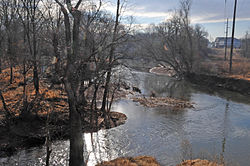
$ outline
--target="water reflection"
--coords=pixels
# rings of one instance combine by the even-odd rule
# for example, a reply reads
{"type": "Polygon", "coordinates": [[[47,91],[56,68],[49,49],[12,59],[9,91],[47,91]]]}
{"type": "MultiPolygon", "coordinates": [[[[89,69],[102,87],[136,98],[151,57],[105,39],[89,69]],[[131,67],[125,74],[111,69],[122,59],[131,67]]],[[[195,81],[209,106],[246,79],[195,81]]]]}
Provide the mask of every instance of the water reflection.
{"type": "Polygon", "coordinates": [[[96,133],[90,133],[84,134],[85,144],[85,152],[86,152],[85,156],[87,156],[86,160],[87,160],[88,165],[94,165],[104,160],[110,160],[110,159],[118,156],[118,155],[115,150],[112,149],[109,136],[105,130],[102,130],[96,133]]]}
{"type": "Polygon", "coordinates": [[[225,111],[223,125],[224,125],[222,135],[223,138],[222,143],[222,150],[220,159],[223,164],[224,164],[224,158],[226,147],[226,142],[227,132],[227,128],[229,124],[228,120],[229,120],[228,118],[229,114],[228,116],[229,112],[228,113],[229,109],[229,102],[228,99],[225,105],[225,111]]]}
{"type": "MultiPolygon", "coordinates": [[[[229,92],[223,93],[217,92],[209,93],[196,87],[183,82],[177,82],[166,77],[143,73],[135,73],[138,82],[135,84],[136,80],[130,81],[142,89],[143,95],[149,95],[152,90],[156,92],[158,96],[170,96],[178,98],[185,98],[195,103],[195,109],[188,109],[181,111],[174,111],[163,108],[147,108],[140,105],[129,100],[122,100],[114,104],[112,110],[127,114],[128,119],[126,124],[109,130],[102,130],[96,133],[90,134],[84,134],[85,146],[85,159],[88,159],[88,165],[91,166],[104,160],[110,160],[118,157],[129,156],[148,155],[155,156],[162,165],[175,165],[180,162],[183,158],[199,157],[202,152],[204,158],[215,155],[220,155],[221,160],[228,162],[232,160],[243,166],[248,165],[250,161],[250,107],[248,98],[240,95],[234,99],[238,94],[229,92]],[[189,154],[185,157],[183,154],[189,154]]],[[[0,165],[45,165],[45,160],[46,152],[44,147],[37,147],[26,150],[22,150],[12,157],[0,159],[0,165]]],[[[55,141],[52,146],[53,150],[51,156],[51,165],[67,165],[69,153],[69,141],[55,141]]]]}
{"type": "Polygon", "coordinates": [[[156,92],[156,95],[162,97],[170,97],[182,99],[189,99],[191,95],[191,92],[187,82],[183,81],[178,81],[172,78],[164,76],[160,76],[152,74],[148,75],[145,76],[144,85],[143,89],[145,89],[147,94],[149,94],[153,91],[156,92]]]}

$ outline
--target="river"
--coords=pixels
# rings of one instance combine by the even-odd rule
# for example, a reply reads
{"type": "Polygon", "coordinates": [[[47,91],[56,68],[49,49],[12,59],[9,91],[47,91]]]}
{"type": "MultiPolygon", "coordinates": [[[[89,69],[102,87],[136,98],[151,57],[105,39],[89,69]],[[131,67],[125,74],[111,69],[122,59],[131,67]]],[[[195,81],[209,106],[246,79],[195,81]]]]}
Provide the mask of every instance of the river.
{"type": "MultiPolygon", "coordinates": [[[[178,164],[182,159],[203,158],[213,160],[217,159],[223,160],[230,165],[238,165],[243,166],[250,165],[250,99],[237,93],[226,91],[214,91],[207,88],[201,88],[190,84],[184,81],[177,81],[166,76],[161,76],[153,74],[140,72],[134,72],[128,79],[142,90],[142,94],[147,96],[153,91],[159,96],[166,96],[185,99],[195,103],[195,108],[176,111],[164,108],[147,108],[127,99],[120,100],[113,105],[113,111],[121,112],[127,115],[128,119],[124,125],[107,130],[102,130],[96,133],[90,134],[84,134],[86,148],[85,158],[88,158],[88,165],[92,166],[103,160],[110,160],[118,157],[127,156],[149,155],[155,157],[160,164],[169,166],[178,164]]],[[[45,165],[45,158],[46,154],[45,147],[41,146],[18,151],[14,156],[4,158],[0,158],[0,165],[22,165],[26,166],[41,165],[45,165]]],[[[54,165],[67,165],[69,153],[69,140],[63,141],[55,141],[52,146],[51,163],[54,165]]]]}

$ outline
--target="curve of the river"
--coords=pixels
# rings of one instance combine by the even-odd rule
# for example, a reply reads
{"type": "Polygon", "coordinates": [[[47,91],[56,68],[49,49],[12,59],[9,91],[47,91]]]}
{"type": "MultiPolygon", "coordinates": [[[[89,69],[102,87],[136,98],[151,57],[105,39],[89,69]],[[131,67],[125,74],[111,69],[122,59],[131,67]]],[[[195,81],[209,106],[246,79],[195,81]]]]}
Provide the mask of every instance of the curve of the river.
{"type": "MultiPolygon", "coordinates": [[[[96,133],[90,134],[84,134],[87,152],[84,157],[88,156],[88,165],[92,165],[103,160],[108,160],[124,156],[129,156],[148,155],[156,157],[160,164],[165,165],[177,165],[182,159],[199,158],[204,158],[213,160],[216,158],[232,165],[237,165],[244,166],[250,164],[250,99],[239,94],[226,91],[213,91],[208,88],[202,88],[196,87],[184,81],[176,81],[168,77],[148,73],[134,72],[128,80],[133,80],[132,83],[138,86],[142,91],[143,95],[148,95],[153,91],[159,96],[167,96],[185,99],[195,103],[195,108],[176,112],[165,108],[147,108],[140,105],[129,100],[121,100],[113,105],[113,110],[127,114],[128,119],[126,124],[109,130],[102,130],[96,133]]],[[[44,146],[23,150],[10,157],[4,158],[0,158],[0,165],[45,165],[45,160],[46,152],[44,146]]],[[[57,141],[53,143],[53,151],[51,155],[51,161],[52,165],[67,165],[69,152],[69,141],[57,141]]]]}

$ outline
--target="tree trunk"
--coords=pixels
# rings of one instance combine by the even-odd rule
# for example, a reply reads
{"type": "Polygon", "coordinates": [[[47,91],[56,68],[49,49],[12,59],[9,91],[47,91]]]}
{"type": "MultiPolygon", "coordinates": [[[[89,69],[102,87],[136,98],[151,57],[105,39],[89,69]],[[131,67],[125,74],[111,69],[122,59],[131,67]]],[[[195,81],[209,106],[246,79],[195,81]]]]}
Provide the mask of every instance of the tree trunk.
{"type": "Polygon", "coordinates": [[[106,104],[108,99],[107,98],[108,93],[109,89],[109,87],[111,76],[111,69],[108,69],[108,71],[106,79],[105,87],[104,91],[102,104],[101,111],[103,112],[104,116],[105,123],[106,127],[109,127],[108,114],[107,115],[106,104]]]}
{"type": "Polygon", "coordinates": [[[4,98],[0,89],[0,98],[2,102],[4,110],[5,110],[5,115],[7,120],[9,120],[9,119],[12,115],[7,106],[4,98]]]}
{"type": "MultiPolygon", "coordinates": [[[[66,0],[67,7],[73,17],[73,31],[71,30],[70,19],[68,12],[62,3],[56,0],[57,4],[59,4],[64,15],[64,19],[65,33],[66,38],[65,38],[67,50],[67,63],[65,72],[64,81],[65,89],[67,93],[69,106],[70,116],[70,151],[69,166],[81,166],[85,165],[84,160],[83,154],[83,150],[84,144],[82,136],[82,127],[81,116],[80,111],[84,113],[84,108],[79,102],[83,98],[81,92],[81,84],[80,79],[77,73],[78,73],[76,65],[77,58],[79,55],[79,32],[80,24],[81,12],[76,9],[78,8],[72,8],[70,0],[66,0]],[[73,34],[73,38],[71,38],[71,34],[73,34]]],[[[77,4],[81,4],[80,0],[77,4]]]]}
{"type": "Polygon", "coordinates": [[[35,31],[34,33],[35,27],[35,25],[34,24],[36,23],[33,23],[33,34],[34,32],[33,37],[33,59],[34,57],[33,62],[33,81],[36,92],[36,95],[40,94],[39,93],[39,77],[38,73],[37,60],[37,54],[36,39],[37,41],[36,36],[35,32],[36,33],[35,31]]]}
{"type": "Polygon", "coordinates": [[[8,34],[7,38],[8,37],[7,41],[8,41],[7,53],[10,63],[10,76],[9,83],[12,84],[13,80],[13,56],[12,43],[11,38],[9,32],[8,34]]]}
{"type": "Polygon", "coordinates": [[[70,123],[71,125],[70,130],[71,128],[70,137],[70,166],[78,166],[83,165],[84,161],[83,154],[83,145],[82,130],[81,117],[77,110],[77,106],[75,102],[74,104],[74,101],[72,101],[68,104],[70,104],[70,123]]]}
{"type": "Polygon", "coordinates": [[[105,110],[107,99],[107,95],[109,90],[109,86],[111,77],[112,68],[112,64],[114,57],[114,52],[115,50],[114,43],[116,39],[117,34],[117,30],[119,23],[119,18],[120,4],[120,0],[117,0],[116,17],[114,29],[113,34],[112,40],[112,44],[109,57],[109,63],[106,80],[104,93],[103,98],[101,110],[102,110],[104,114],[105,124],[106,122],[106,127],[109,127],[108,115],[106,109],[105,110]]]}
{"type": "MultiPolygon", "coordinates": [[[[91,112],[90,123],[93,128],[94,124],[93,122],[94,118],[94,114],[95,114],[95,118],[96,122],[98,121],[98,117],[97,113],[96,102],[97,93],[99,88],[99,83],[96,83],[95,81],[95,86],[94,86],[95,88],[92,101],[91,104],[91,112]]],[[[98,126],[96,125],[95,127],[97,128],[98,126]]]]}
{"type": "MultiPolygon", "coordinates": [[[[36,12],[36,8],[34,7],[31,20],[32,25],[33,37],[32,35],[33,39],[32,38],[33,42],[33,68],[34,66],[33,71],[33,81],[36,92],[36,95],[40,94],[39,93],[39,76],[38,72],[37,57],[37,31],[35,19],[36,19],[35,16],[36,12]]],[[[33,4],[35,7],[36,2],[37,1],[33,0],[33,4]]]]}
{"type": "MultiPolygon", "coordinates": [[[[79,95],[76,87],[75,86],[77,85],[72,79],[70,84],[71,88],[69,89],[68,87],[68,95],[70,114],[70,130],[71,128],[70,137],[70,158],[69,165],[72,166],[77,166],[84,165],[83,148],[82,128],[81,117],[80,111],[83,112],[85,111],[79,109],[84,109],[84,107],[81,107],[77,101],[78,101],[80,96],[79,95]]],[[[73,29],[73,55],[70,59],[69,63],[71,62],[75,62],[77,57],[79,53],[79,35],[80,19],[81,15],[80,11],[77,10],[72,13],[74,18],[73,29]]],[[[76,72],[75,71],[70,69],[74,69],[73,63],[72,63],[68,65],[70,65],[68,74],[72,74],[76,72]]]]}
{"type": "Polygon", "coordinates": [[[9,83],[12,84],[13,80],[13,65],[11,60],[10,65],[10,78],[9,83]]]}
{"type": "Polygon", "coordinates": [[[60,57],[60,53],[58,49],[58,44],[59,46],[58,39],[58,35],[59,34],[55,33],[53,35],[53,42],[54,56],[56,57],[55,68],[56,73],[60,72],[59,71],[60,65],[59,67],[60,57]]]}
{"type": "Polygon", "coordinates": [[[2,72],[2,61],[0,56],[0,75],[2,72]]]}
{"type": "Polygon", "coordinates": [[[26,79],[26,71],[27,73],[26,68],[26,57],[23,61],[23,111],[26,112],[27,112],[27,104],[28,106],[27,102],[26,87],[27,82],[26,79]]]}
{"type": "Polygon", "coordinates": [[[39,93],[39,79],[37,65],[36,60],[34,60],[33,66],[34,64],[33,73],[33,81],[36,92],[36,95],[40,94],[39,93]]]}
{"type": "Polygon", "coordinates": [[[49,166],[50,156],[52,151],[51,146],[51,141],[49,129],[50,112],[48,110],[47,114],[46,125],[46,166],[49,166]]]}
{"type": "MultiPolygon", "coordinates": [[[[67,78],[64,80],[66,90],[68,97],[69,108],[70,114],[70,153],[69,166],[80,166],[84,165],[83,151],[83,147],[82,128],[81,117],[78,106],[77,105],[77,100],[75,95],[71,87],[71,83],[69,82],[67,78]]],[[[85,111],[83,110],[82,110],[81,111],[85,111]]]]}

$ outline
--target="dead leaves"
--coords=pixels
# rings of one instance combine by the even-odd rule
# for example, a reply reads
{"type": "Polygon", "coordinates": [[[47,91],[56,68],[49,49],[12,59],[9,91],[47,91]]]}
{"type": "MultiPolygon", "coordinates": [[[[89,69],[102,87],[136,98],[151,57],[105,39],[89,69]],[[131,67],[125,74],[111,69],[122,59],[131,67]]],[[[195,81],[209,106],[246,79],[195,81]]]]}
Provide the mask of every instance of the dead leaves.
{"type": "MultiPolygon", "coordinates": [[[[14,113],[15,115],[19,115],[23,105],[23,81],[22,68],[19,66],[15,66],[13,69],[14,76],[13,79],[13,83],[9,84],[10,73],[10,69],[8,68],[3,70],[1,74],[0,75],[0,90],[2,90],[4,98],[6,102],[6,104],[10,111],[14,113]]],[[[35,104],[36,112],[37,113],[41,115],[47,114],[49,112],[54,111],[63,112],[67,112],[68,110],[67,96],[66,93],[60,90],[56,89],[49,89],[49,85],[42,79],[40,81],[40,87],[39,91],[41,95],[38,100],[33,104],[35,104]],[[61,100],[53,100],[57,98],[61,100]]],[[[27,85],[26,83],[26,87],[27,103],[31,103],[36,97],[34,86],[32,80],[33,74],[32,70],[30,70],[26,73],[27,85]]],[[[2,110],[3,106],[2,102],[0,102],[0,110],[2,110]]]]}

